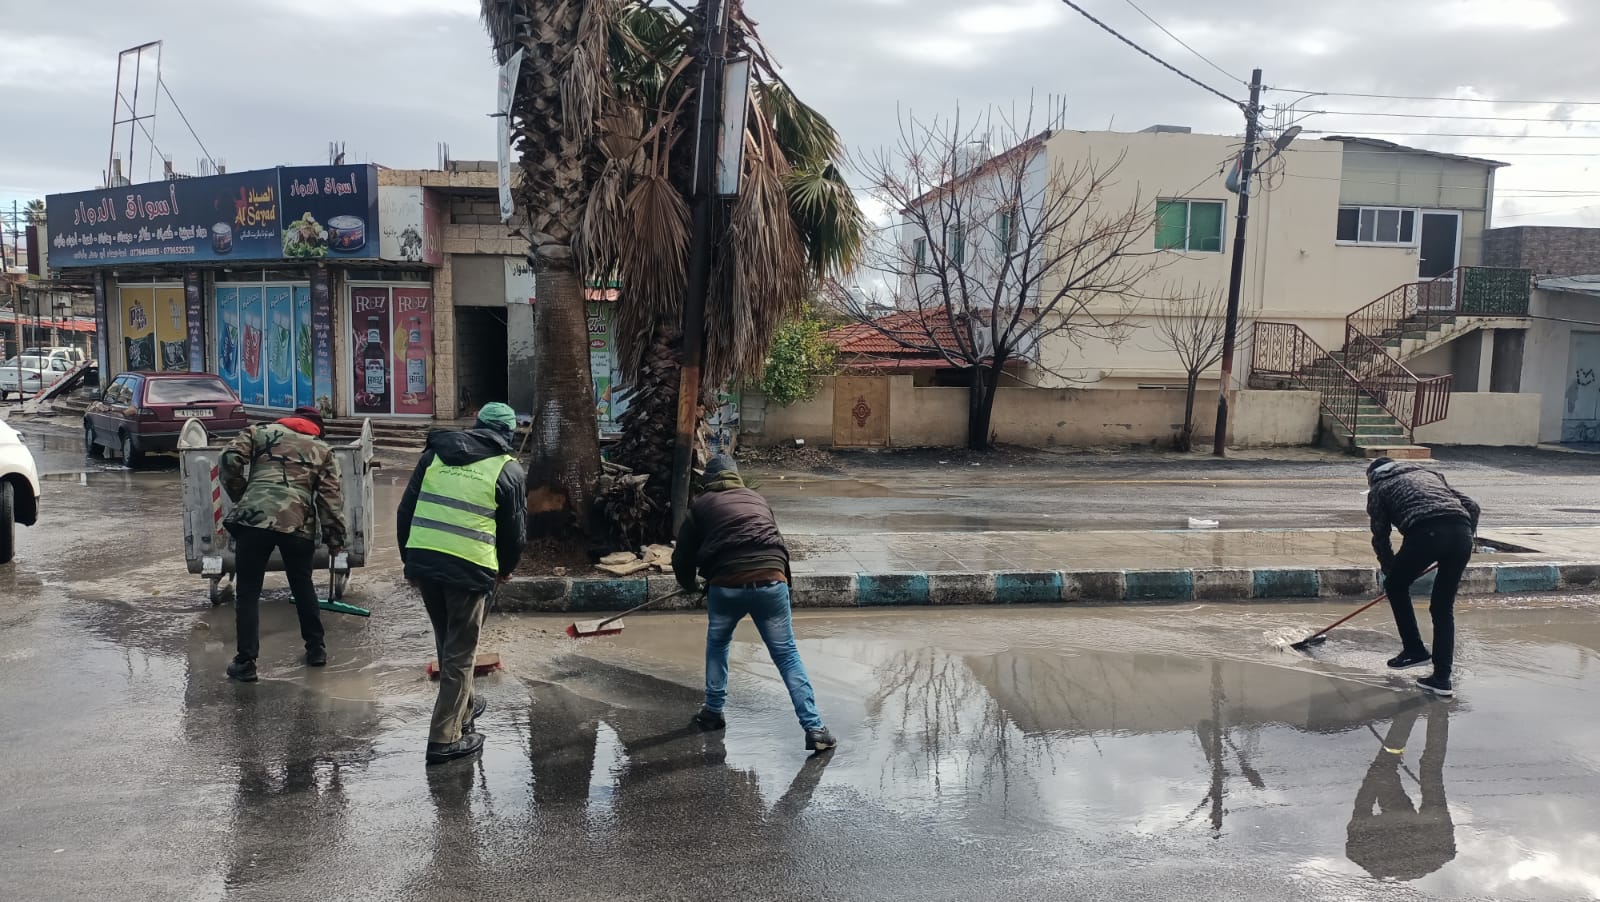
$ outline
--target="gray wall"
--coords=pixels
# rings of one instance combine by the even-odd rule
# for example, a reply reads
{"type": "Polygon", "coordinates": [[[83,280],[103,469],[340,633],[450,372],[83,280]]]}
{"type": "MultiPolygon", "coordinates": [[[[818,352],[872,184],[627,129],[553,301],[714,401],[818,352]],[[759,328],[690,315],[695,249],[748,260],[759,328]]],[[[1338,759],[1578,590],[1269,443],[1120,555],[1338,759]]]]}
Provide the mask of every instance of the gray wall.
{"type": "Polygon", "coordinates": [[[1484,266],[1532,269],[1537,277],[1575,276],[1600,273],[1600,228],[1531,226],[1492,229],[1484,234],[1484,266]]]}
{"type": "Polygon", "coordinates": [[[1341,205],[1393,206],[1462,211],[1461,265],[1478,265],[1483,258],[1482,243],[1491,191],[1493,169],[1485,164],[1450,159],[1422,153],[1410,153],[1357,143],[1345,143],[1340,196],[1341,205]]]}
{"type": "Polygon", "coordinates": [[[452,256],[452,289],[454,304],[458,307],[504,307],[506,302],[504,257],[497,255],[477,255],[457,254],[452,256]]]}

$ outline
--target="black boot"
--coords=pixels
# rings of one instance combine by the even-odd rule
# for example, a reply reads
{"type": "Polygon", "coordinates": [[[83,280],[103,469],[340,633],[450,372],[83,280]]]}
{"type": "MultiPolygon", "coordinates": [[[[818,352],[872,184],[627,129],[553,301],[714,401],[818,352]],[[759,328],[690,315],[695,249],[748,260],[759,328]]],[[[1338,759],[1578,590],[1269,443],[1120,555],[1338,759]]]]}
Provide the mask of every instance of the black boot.
{"type": "Polygon", "coordinates": [[[258,681],[258,675],[254,659],[236,657],[233,662],[229,664],[226,671],[229,678],[240,682],[251,683],[258,681]]]}
{"type": "Polygon", "coordinates": [[[818,729],[806,731],[806,750],[819,752],[833,749],[838,744],[830,730],[824,726],[818,729]]]}
{"type": "Polygon", "coordinates": [[[721,711],[713,711],[703,707],[693,718],[693,723],[703,731],[720,731],[726,728],[725,717],[721,711]]]}
{"type": "Polygon", "coordinates": [[[459,740],[453,743],[440,743],[428,742],[426,752],[426,762],[430,765],[442,763],[452,760],[470,756],[481,751],[484,743],[484,735],[473,732],[463,734],[459,740]]]}
{"type": "Polygon", "coordinates": [[[312,667],[324,667],[327,663],[327,654],[324,646],[319,645],[317,646],[308,647],[306,655],[306,665],[312,667]]]}

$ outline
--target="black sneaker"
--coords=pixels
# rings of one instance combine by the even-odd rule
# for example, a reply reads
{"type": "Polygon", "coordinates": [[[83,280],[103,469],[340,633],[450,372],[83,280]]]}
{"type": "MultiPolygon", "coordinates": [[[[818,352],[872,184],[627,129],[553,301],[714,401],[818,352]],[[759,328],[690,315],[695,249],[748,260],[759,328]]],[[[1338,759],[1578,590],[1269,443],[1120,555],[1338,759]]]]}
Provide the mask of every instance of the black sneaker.
{"type": "Polygon", "coordinates": [[[1431,654],[1425,651],[1420,652],[1404,651],[1387,662],[1389,669],[1406,669],[1429,663],[1431,659],[1431,654]]]}
{"type": "Polygon", "coordinates": [[[694,724],[704,731],[720,731],[726,728],[725,717],[721,711],[712,711],[707,708],[702,708],[693,718],[694,724]]]}
{"type": "Polygon", "coordinates": [[[475,697],[473,701],[472,708],[462,728],[463,734],[476,732],[475,728],[476,720],[483,715],[486,709],[486,701],[480,697],[475,697]]]}
{"type": "Polygon", "coordinates": [[[305,659],[307,666],[314,667],[322,667],[327,665],[327,655],[324,647],[318,646],[319,647],[308,648],[305,659]]]}
{"type": "Polygon", "coordinates": [[[1451,698],[1454,694],[1451,679],[1434,674],[1427,677],[1420,678],[1416,681],[1418,686],[1428,692],[1441,697],[1451,698]]]}
{"type": "Polygon", "coordinates": [[[481,751],[484,743],[484,735],[475,732],[463,733],[459,740],[453,743],[440,743],[428,742],[426,752],[426,763],[432,765],[470,756],[481,751]]]}
{"type": "Polygon", "coordinates": [[[236,659],[229,664],[226,671],[229,678],[240,682],[251,683],[258,681],[258,676],[255,661],[251,659],[236,659]]]}
{"type": "Polygon", "coordinates": [[[819,752],[833,749],[837,744],[837,740],[825,726],[818,729],[806,731],[806,750],[819,752]]]}

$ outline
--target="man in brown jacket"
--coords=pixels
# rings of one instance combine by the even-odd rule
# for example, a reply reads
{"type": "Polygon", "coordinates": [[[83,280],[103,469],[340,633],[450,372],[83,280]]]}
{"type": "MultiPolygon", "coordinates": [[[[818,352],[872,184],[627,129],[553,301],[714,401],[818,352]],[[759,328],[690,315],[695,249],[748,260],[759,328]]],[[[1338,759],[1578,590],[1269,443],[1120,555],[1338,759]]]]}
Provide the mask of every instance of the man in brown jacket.
{"type": "Polygon", "coordinates": [[[325,666],[327,660],[313,574],[318,527],[332,557],[346,544],[346,529],[338,463],[331,449],[320,440],[323,430],[321,415],[315,408],[300,407],[291,416],[243,431],[221,453],[219,468],[223,486],[235,506],[224,523],[234,538],[237,586],[236,598],[237,654],[227,670],[229,677],[244,682],[257,681],[256,659],[259,653],[259,602],[266,568],[274,549],[280,553],[296,605],[309,667],[325,666]]]}

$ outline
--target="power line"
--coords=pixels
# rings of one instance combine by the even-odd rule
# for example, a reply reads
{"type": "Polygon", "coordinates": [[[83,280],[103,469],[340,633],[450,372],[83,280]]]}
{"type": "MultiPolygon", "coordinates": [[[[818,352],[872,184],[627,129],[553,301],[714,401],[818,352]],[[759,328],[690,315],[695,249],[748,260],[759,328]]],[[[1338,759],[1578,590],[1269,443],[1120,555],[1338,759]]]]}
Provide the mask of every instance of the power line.
{"type": "Polygon", "coordinates": [[[1600,203],[1574,207],[1549,210],[1503,214],[1497,214],[1495,218],[1499,220],[1566,213],[1574,213],[1594,208],[1600,207],[1600,203]]]}
{"type": "MultiPolygon", "coordinates": [[[[1511,188],[1504,192],[1496,191],[1495,198],[1528,197],[1543,197],[1552,198],[1565,196],[1578,197],[1600,196],[1600,191],[1583,191],[1567,189],[1511,188]]],[[[1285,172],[1286,177],[1309,180],[1330,181],[1351,184],[1370,185],[1384,187],[1399,187],[1393,182],[1353,179],[1329,176],[1320,176],[1285,172]]],[[[1457,186],[1447,185],[1429,186],[1430,190],[1460,190],[1485,191],[1485,185],[1461,185],[1457,186]]]]}
{"type": "Polygon", "coordinates": [[[1600,134],[1590,135],[1523,135],[1479,133],[1375,131],[1356,131],[1336,129],[1330,130],[1318,130],[1306,129],[1303,134],[1350,136],[1371,136],[1375,137],[1390,136],[1472,138],[1539,141],[1544,140],[1600,140],[1600,134]]]}
{"type": "Polygon", "coordinates": [[[1515,105],[1586,106],[1600,106],[1600,100],[1585,101],[1563,100],[1519,100],[1486,98],[1423,96],[1391,94],[1303,90],[1268,86],[1263,90],[1299,94],[1338,97],[1432,102],[1460,102],[1515,105]]]}
{"type": "MultiPolygon", "coordinates": [[[[1497,156],[1526,157],[1595,157],[1600,155],[1593,152],[1516,151],[1494,150],[1477,151],[1469,150],[1454,150],[1447,153],[1459,156],[1474,156],[1491,153],[1497,156]]],[[[1341,152],[1347,154],[1380,155],[1414,155],[1416,150],[1381,150],[1377,149],[1363,150],[1346,149],[1341,152]]],[[[1287,153],[1341,153],[1339,149],[1325,150],[1310,150],[1304,147],[1291,147],[1287,153]]]]}
{"type": "Polygon", "coordinates": [[[1216,89],[1183,71],[1120,33],[1088,12],[1072,0],[1060,0],[1065,4],[1096,25],[1132,48],[1170,71],[1200,88],[1234,105],[1243,108],[1241,102],[1216,89]]]}
{"type": "Polygon", "coordinates": [[[211,165],[215,170],[215,161],[191,125],[167,86],[163,80],[158,79],[158,84],[163,91],[165,91],[184,124],[211,165]]]}
{"type": "Polygon", "coordinates": [[[1192,54],[1235,83],[1247,84],[1246,80],[1227,71],[1183,40],[1151,16],[1133,0],[1124,1],[1153,25],[1192,54]]]}
{"type": "Polygon", "coordinates": [[[1458,120],[1477,121],[1527,122],[1577,125],[1593,125],[1600,124],[1600,120],[1592,119],[1556,119],[1545,117],[1474,116],[1470,115],[1423,113],[1324,110],[1297,110],[1297,113],[1312,114],[1392,118],[1450,119],[1458,120]]]}

